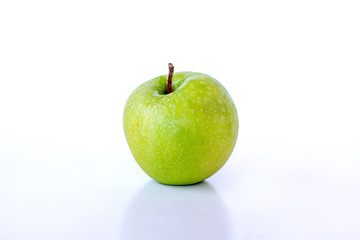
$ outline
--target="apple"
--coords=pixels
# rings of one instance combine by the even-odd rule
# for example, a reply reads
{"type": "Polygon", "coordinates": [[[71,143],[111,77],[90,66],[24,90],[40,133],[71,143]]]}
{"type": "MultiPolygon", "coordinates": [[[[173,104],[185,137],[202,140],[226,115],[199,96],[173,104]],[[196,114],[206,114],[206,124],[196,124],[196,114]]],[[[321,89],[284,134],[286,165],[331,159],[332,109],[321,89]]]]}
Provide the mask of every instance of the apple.
{"type": "Polygon", "coordinates": [[[234,148],[238,133],[238,117],[236,108],[232,99],[226,89],[215,79],[205,74],[194,72],[180,72],[174,73],[174,66],[169,62],[169,74],[157,77],[142,84],[132,92],[126,103],[123,116],[123,122],[125,135],[132,154],[139,165],[150,177],[161,183],[171,185],[187,185],[200,182],[217,172],[228,160],[234,148]]]}

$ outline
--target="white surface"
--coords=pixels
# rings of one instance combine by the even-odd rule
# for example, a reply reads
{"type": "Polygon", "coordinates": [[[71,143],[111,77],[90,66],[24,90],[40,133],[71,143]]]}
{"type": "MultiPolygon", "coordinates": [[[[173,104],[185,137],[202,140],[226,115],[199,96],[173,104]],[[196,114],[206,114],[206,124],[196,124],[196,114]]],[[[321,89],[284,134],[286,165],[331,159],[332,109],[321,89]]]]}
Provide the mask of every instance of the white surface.
{"type": "Polygon", "coordinates": [[[171,2],[167,1],[0,1],[0,240],[45,239],[92,239],[252,239],[286,240],[291,239],[337,239],[360,240],[360,130],[359,97],[360,61],[360,7],[357,1],[196,1],[171,2]],[[136,164],[127,146],[122,129],[122,112],[127,96],[141,83],[166,72],[169,61],[174,63],[176,72],[186,70],[204,72],[218,79],[230,92],[238,109],[240,120],[239,139],[233,154],[226,165],[203,184],[184,187],[171,187],[158,184],[149,179],[136,164]]]}

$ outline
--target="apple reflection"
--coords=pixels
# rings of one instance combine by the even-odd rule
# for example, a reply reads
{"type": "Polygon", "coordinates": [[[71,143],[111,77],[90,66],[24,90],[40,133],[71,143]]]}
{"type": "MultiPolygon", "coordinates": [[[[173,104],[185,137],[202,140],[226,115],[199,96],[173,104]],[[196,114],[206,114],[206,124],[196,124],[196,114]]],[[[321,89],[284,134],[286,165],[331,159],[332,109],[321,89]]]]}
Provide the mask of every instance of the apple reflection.
{"type": "Polygon", "coordinates": [[[153,180],[145,185],[133,199],[128,208],[123,221],[122,239],[127,240],[149,239],[166,240],[171,239],[175,240],[180,239],[208,239],[206,240],[219,239],[226,240],[231,239],[231,225],[227,211],[220,197],[211,185],[206,182],[188,186],[170,186],[159,184],[153,180]]]}

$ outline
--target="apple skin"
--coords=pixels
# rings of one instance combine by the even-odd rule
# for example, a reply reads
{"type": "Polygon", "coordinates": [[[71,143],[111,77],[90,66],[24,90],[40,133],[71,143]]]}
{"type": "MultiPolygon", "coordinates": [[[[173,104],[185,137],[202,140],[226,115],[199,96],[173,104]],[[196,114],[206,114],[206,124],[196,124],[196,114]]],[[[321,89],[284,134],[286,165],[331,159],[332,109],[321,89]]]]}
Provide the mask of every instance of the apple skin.
{"type": "Polygon", "coordinates": [[[178,72],[173,75],[172,83],[173,87],[173,92],[166,94],[167,75],[160,76],[144,83],[134,90],[128,99],[124,109],[123,122],[125,135],[132,154],[139,165],[150,177],[161,183],[171,185],[187,185],[200,182],[217,172],[228,160],[234,148],[238,133],[238,117],[235,105],[225,88],[216,80],[208,75],[194,72],[178,72]]]}

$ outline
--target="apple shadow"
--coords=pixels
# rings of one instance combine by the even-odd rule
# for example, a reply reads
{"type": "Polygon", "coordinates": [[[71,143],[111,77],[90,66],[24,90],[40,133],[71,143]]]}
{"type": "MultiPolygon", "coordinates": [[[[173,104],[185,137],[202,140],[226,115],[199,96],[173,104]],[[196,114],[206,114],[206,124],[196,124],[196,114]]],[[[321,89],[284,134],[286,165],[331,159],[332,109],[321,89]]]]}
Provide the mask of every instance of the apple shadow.
{"type": "Polygon", "coordinates": [[[146,239],[166,240],[170,239],[175,240],[180,239],[193,240],[191,239],[224,240],[232,239],[232,233],[230,217],[224,204],[214,188],[208,182],[202,182],[194,185],[184,186],[170,186],[151,181],[141,188],[129,205],[124,216],[122,227],[121,239],[131,240],[146,239]]]}

